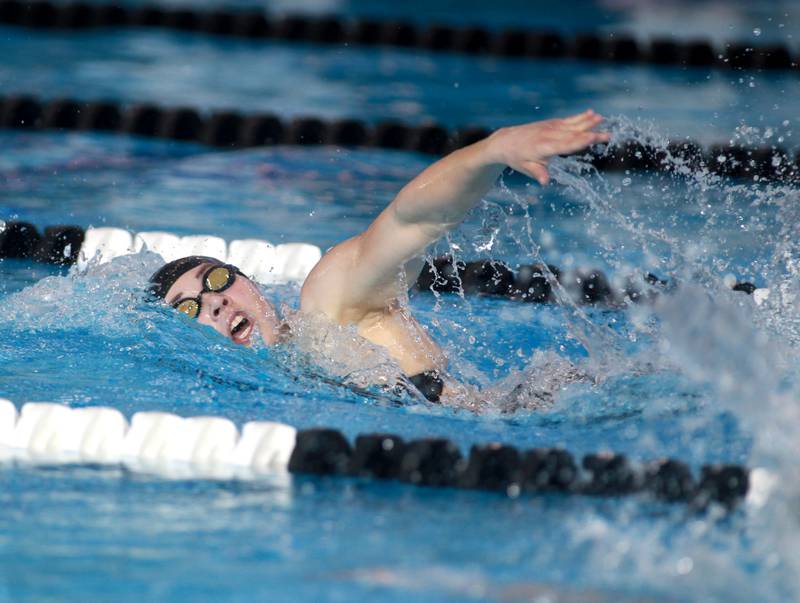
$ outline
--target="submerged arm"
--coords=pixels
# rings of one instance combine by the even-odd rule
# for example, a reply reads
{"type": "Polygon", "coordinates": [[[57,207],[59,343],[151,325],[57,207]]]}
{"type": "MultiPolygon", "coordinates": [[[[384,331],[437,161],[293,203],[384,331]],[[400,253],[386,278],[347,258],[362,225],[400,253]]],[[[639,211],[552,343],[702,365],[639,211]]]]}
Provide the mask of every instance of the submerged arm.
{"type": "MultiPolygon", "coordinates": [[[[404,187],[392,202],[364,232],[332,249],[315,269],[307,284],[313,288],[314,281],[327,281],[328,286],[341,279],[343,284],[332,287],[340,291],[330,301],[341,310],[366,311],[379,308],[402,293],[398,277],[409,261],[419,257],[427,247],[461,222],[469,210],[477,204],[491,187],[506,166],[528,175],[543,184],[548,183],[547,162],[551,156],[576,152],[592,144],[608,140],[608,134],[592,131],[603,119],[591,110],[565,119],[556,119],[500,129],[486,139],[452,153],[429,167],[404,187]]],[[[325,287],[330,295],[331,288],[325,287]]]]}

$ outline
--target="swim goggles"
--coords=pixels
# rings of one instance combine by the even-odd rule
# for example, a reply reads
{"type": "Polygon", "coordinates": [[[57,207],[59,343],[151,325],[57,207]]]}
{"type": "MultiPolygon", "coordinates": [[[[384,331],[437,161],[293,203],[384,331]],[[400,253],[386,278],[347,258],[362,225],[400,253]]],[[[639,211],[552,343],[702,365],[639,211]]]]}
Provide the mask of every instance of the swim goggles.
{"type": "Polygon", "coordinates": [[[199,316],[201,309],[201,298],[204,293],[219,293],[227,289],[232,286],[236,279],[236,274],[244,276],[239,269],[234,266],[224,264],[211,266],[205,273],[202,280],[203,285],[200,293],[195,297],[181,299],[174,303],[173,307],[193,319],[199,316]]]}

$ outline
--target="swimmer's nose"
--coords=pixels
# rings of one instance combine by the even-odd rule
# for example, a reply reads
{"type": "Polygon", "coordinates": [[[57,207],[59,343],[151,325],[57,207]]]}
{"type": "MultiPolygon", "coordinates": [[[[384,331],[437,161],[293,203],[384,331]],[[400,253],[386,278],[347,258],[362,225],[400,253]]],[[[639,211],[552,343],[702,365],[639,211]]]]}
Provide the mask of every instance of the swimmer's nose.
{"type": "Polygon", "coordinates": [[[207,304],[208,314],[213,321],[224,320],[227,315],[227,312],[229,304],[229,300],[224,295],[216,294],[207,294],[204,299],[204,303],[207,304]]]}

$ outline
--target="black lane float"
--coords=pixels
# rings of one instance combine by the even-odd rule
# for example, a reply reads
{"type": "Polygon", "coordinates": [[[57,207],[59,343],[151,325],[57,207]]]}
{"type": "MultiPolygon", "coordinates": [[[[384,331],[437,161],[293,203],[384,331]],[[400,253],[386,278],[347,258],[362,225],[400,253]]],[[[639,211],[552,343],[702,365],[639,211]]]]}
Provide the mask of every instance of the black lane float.
{"type": "MultiPolygon", "coordinates": [[[[348,118],[330,120],[314,116],[285,119],[270,113],[244,114],[232,111],[205,112],[191,107],[161,107],[151,104],[122,105],[106,101],[81,101],[70,99],[44,100],[25,95],[0,97],[0,128],[32,130],[87,131],[109,132],[210,145],[220,149],[230,149],[277,145],[330,145],[344,147],[363,147],[410,151],[439,156],[481,140],[491,134],[490,128],[466,127],[451,130],[434,123],[412,125],[393,120],[374,123],[348,118]]],[[[776,146],[751,147],[729,144],[713,145],[705,149],[691,140],[675,140],[663,148],[634,141],[591,152],[584,155],[597,169],[612,172],[644,172],[707,169],[710,173],[737,178],[775,179],[784,182],[796,182],[800,173],[800,152],[793,156],[788,150],[776,146]]]]}
{"type": "Polygon", "coordinates": [[[285,42],[305,42],[341,46],[383,46],[418,49],[429,52],[445,52],[543,60],[576,60],[625,64],[643,64],[731,70],[798,71],[798,57],[789,46],[781,44],[755,45],[750,42],[730,42],[721,46],[704,39],[680,40],[662,36],[645,41],[622,32],[586,32],[566,34],[551,30],[511,28],[497,31],[480,26],[422,25],[395,19],[383,20],[297,14],[274,15],[257,9],[250,9],[161,7],[156,5],[134,6],[78,2],[57,3],[42,1],[0,0],[0,24],[40,29],[60,29],[74,31],[101,28],[153,28],[256,40],[279,40],[285,42]]]}
{"type": "Polygon", "coordinates": [[[515,498],[523,494],[554,493],[599,496],[618,496],[644,494],[661,501],[687,503],[695,509],[704,509],[714,502],[731,509],[746,496],[749,485],[749,471],[742,466],[731,464],[703,465],[697,480],[688,465],[676,459],[662,459],[638,465],[629,461],[625,454],[595,453],[585,455],[579,465],[569,451],[559,448],[537,448],[521,451],[512,446],[496,443],[472,446],[466,459],[455,444],[444,438],[428,438],[406,441],[394,434],[359,434],[353,447],[341,432],[332,429],[318,428],[298,431],[288,467],[291,473],[324,476],[349,476],[395,480],[420,486],[496,491],[515,498]]]}

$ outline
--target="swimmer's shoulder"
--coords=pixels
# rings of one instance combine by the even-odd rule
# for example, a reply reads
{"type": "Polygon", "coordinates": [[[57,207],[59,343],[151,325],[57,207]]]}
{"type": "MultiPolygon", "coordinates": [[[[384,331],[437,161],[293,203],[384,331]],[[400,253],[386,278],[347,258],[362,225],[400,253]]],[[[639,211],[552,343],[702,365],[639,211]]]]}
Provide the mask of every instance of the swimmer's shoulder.
{"type": "Polygon", "coordinates": [[[348,286],[357,265],[357,236],[336,245],[327,251],[311,271],[305,280],[300,293],[300,310],[307,313],[323,314],[338,323],[359,323],[361,309],[348,296],[348,286]]]}

